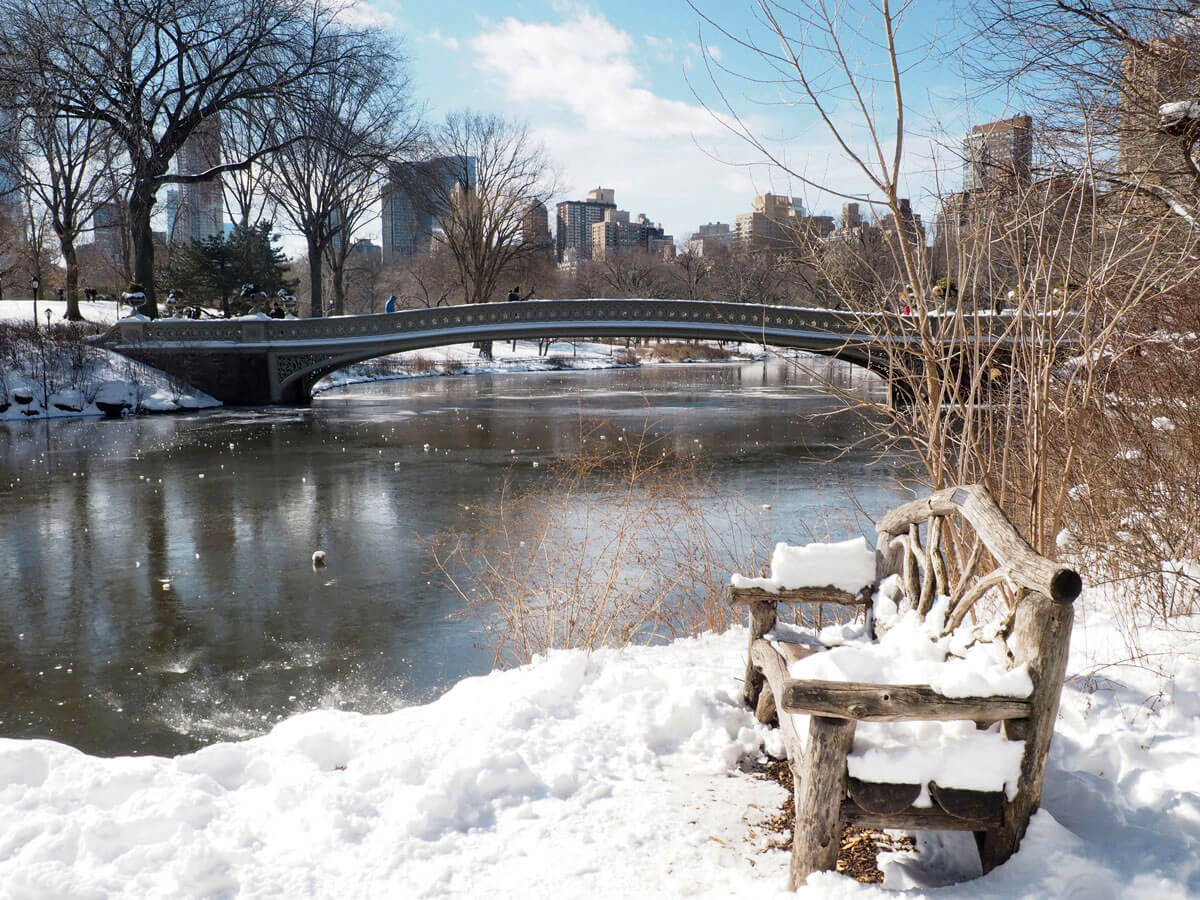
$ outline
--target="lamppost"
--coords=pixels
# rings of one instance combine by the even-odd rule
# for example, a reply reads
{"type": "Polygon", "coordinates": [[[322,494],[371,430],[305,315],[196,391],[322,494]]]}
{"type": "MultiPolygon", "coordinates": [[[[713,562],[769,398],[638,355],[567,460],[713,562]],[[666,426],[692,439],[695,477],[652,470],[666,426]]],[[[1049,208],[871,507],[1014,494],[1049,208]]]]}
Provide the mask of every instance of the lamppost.
{"type": "Polygon", "coordinates": [[[40,279],[35,275],[30,279],[30,283],[33,293],[33,319],[35,330],[36,331],[38,326],[37,315],[37,310],[38,292],[40,285],[40,279]]]}

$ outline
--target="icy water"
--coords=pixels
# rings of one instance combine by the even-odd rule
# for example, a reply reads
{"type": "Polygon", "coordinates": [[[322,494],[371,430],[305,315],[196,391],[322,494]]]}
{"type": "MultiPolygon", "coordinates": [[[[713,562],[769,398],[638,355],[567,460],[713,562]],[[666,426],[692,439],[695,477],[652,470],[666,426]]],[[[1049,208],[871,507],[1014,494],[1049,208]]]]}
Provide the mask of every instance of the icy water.
{"type": "MultiPolygon", "coordinates": [[[[770,363],[644,367],[640,369],[417,379],[351,387],[318,395],[310,409],[219,410],[195,415],[0,425],[0,737],[53,738],[94,754],[177,754],[217,741],[260,734],[287,715],[322,706],[376,713],[431,699],[461,677],[487,672],[493,658],[469,625],[453,619],[460,601],[431,570],[429,537],[463,525],[470,509],[494,501],[504,477],[537,488],[554,458],[575,452],[581,423],[605,422],[634,433],[648,428],[711,466],[720,490],[739,494],[773,538],[804,540],[809,524],[833,534],[867,533],[868,519],[903,497],[892,465],[861,445],[862,427],[794,366],[770,363]],[[327,553],[328,567],[314,570],[310,557],[318,547],[327,553]]],[[[845,386],[878,391],[873,380],[841,363],[817,362],[845,386]]]]}

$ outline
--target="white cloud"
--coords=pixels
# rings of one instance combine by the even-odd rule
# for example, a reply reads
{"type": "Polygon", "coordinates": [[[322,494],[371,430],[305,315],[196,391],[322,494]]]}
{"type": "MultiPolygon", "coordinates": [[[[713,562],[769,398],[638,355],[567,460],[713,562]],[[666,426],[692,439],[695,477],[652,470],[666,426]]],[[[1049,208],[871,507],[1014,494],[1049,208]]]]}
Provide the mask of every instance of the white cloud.
{"type": "Polygon", "coordinates": [[[660,63],[673,63],[676,59],[677,48],[675,42],[672,38],[660,38],[650,35],[644,35],[644,42],[653,52],[655,60],[660,63]]]}
{"type": "Polygon", "coordinates": [[[439,28],[433,28],[428,35],[429,39],[451,50],[456,51],[460,48],[460,43],[458,39],[452,36],[443,36],[439,28]]]}
{"type": "Polygon", "coordinates": [[[706,53],[714,60],[719,62],[723,58],[719,47],[712,44],[706,46],[706,53]]]}
{"type": "Polygon", "coordinates": [[[478,54],[477,67],[502,85],[509,98],[519,102],[553,104],[566,108],[598,133],[640,139],[716,134],[720,128],[707,111],[698,106],[661,97],[652,92],[630,58],[633,42],[628,34],[613,27],[604,17],[587,10],[571,8],[571,18],[558,24],[522,23],[511,17],[470,41],[471,48],[478,54]]]}
{"type": "MultiPolygon", "coordinates": [[[[633,61],[639,50],[653,55],[671,53],[684,62],[705,52],[699,44],[644,35],[637,41],[596,12],[564,1],[561,22],[525,23],[510,17],[501,22],[481,23],[483,32],[465,43],[476,56],[475,65],[501,97],[507,114],[527,119],[533,136],[542,141],[560,170],[564,198],[580,198],[597,185],[615,189],[618,207],[650,216],[682,241],[701,223],[717,220],[731,222],[737,214],[750,211],[754,195],[768,192],[803,196],[810,211],[836,213],[843,199],[812,189],[766,165],[754,149],[726,130],[703,106],[662,97],[633,61]]],[[[795,117],[795,110],[743,109],[749,128],[758,135],[770,136],[773,148],[800,174],[847,191],[863,190],[865,181],[823,130],[795,117]]],[[[720,49],[709,47],[710,56],[720,57],[720,49]]]]}
{"type": "Polygon", "coordinates": [[[338,8],[336,15],[338,19],[348,25],[360,27],[394,28],[397,24],[397,20],[393,14],[374,5],[366,0],[352,0],[338,8]]]}

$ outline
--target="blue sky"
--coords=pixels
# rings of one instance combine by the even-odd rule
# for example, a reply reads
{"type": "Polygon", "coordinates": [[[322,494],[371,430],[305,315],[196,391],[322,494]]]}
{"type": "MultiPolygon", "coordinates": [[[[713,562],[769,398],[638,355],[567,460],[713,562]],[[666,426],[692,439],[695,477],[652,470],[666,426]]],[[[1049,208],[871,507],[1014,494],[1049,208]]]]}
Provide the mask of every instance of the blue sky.
{"type": "MultiPolygon", "coordinates": [[[[701,19],[683,0],[593,3],[576,0],[398,2],[391,0],[358,0],[349,15],[387,27],[403,37],[416,93],[434,118],[465,107],[523,120],[545,145],[558,170],[563,199],[581,198],[596,185],[615,189],[619,208],[646,214],[682,241],[702,222],[725,221],[750,209],[753,195],[769,191],[802,196],[813,212],[835,214],[844,200],[808,188],[767,165],[756,151],[724,129],[702,104],[720,102],[705,67],[705,47],[710,60],[744,71],[754,71],[755,61],[701,19]]],[[[1003,109],[971,115],[963,103],[963,80],[953,56],[942,52],[960,42],[954,2],[912,2],[899,35],[903,46],[916,48],[906,57],[907,113],[913,125],[906,162],[909,191],[918,210],[928,212],[936,159],[947,169],[946,186],[957,187],[960,180],[951,153],[970,123],[1009,113],[1003,109]],[[939,44],[932,54],[925,49],[932,38],[939,44]]],[[[778,91],[753,88],[724,74],[718,78],[740,112],[799,173],[852,194],[866,185],[808,110],[777,102],[778,91]]],[[[733,33],[768,38],[744,0],[697,0],[697,5],[733,33]]],[[[847,36],[855,60],[869,73],[882,62],[874,47],[875,25],[868,21],[865,34],[847,36]]],[[[839,106],[837,117],[858,148],[863,137],[855,116],[839,106]]]]}

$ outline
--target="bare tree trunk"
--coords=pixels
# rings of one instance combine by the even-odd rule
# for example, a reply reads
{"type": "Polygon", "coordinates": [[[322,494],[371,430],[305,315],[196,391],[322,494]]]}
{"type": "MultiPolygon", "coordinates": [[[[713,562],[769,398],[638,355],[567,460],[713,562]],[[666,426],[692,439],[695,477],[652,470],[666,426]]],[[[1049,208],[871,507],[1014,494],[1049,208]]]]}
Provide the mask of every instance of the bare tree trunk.
{"type": "Polygon", "coordinates": [[[128,202],[132,248],[133,280],[141,285],[146,298],[136,311],[150,318],[157,318],[158,313],[154,289],[154,252],[151,216],[154,200],[154,192],[149,176],[137,177],[128,202]]]}
{"type": "Polygon", "coordinates": [[[310,291],[310,317],[321,317],[325,314],[323,308],[322,271],[322,251],[318,244],[310,237],[308,241],[308,252],[310,291]]]}
{"type": "Polygon", "coordinates": [[[66,305],[65,318],[70,321],[83,321],[83,317],[79,308],[79,298],[78,287],[79,277],[77,253],[74,243],[74,235],[66,234],[60,237],[62,251],[66,268],[66,305]]]}

